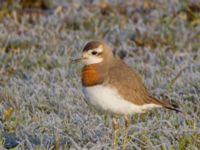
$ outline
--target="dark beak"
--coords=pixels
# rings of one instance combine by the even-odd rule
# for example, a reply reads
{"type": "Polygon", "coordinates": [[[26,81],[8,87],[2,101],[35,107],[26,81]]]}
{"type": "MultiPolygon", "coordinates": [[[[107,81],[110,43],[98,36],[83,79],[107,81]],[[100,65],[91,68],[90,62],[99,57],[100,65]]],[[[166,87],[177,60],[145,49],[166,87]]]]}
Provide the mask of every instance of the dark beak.
{"type": "Polygon", "coordinates": [[[73,63],[77,63],[81,62],[82,58],[77,58],[79,59],[72,59],[71,62],[73,63]]]}

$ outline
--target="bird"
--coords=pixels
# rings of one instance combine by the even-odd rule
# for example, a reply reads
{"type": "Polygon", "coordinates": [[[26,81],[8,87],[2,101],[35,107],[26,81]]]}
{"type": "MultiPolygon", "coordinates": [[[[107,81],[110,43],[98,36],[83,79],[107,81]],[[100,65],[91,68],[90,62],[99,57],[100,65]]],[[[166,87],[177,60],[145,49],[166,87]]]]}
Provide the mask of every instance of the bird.
{"type": "Polygon", "coordinates": [[[123,149],[125,149],[127,142],[128,132],[128,128],[130,124],[129,117],[130,115],[144,113],[154,108],[166,108],[177,112],[181,112],[178,108],[166,101],[162,101],[152,96],[151,94],[141,80],[138,74],[119,58],[115,57],[110,46],[106,43],[102,41],[89,41],[83,48],[81,57],[75,60],[82,62],[83,66],[81,74],[82,89],[85,96],[86,103],[96,109],[96,110],[105,114],[110,114],[112,117],[112,124],[114,131],[113,146],[116,147],[118,143],[119,131],[119,126],[116,116],[120,115],[124,117],[125,127],[125,131],[123,145],[123,149]]]}

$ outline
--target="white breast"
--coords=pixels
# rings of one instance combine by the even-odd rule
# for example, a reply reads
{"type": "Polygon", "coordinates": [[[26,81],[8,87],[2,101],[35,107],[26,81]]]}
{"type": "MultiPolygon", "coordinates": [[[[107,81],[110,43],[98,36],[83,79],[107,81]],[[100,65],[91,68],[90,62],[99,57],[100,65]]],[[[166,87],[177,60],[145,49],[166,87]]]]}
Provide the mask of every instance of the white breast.
{"type": "Polygon", "coordinates": [[[102,110],[108,112],[116,114],[126,114],[141,113],[146,112],[144,111],[155,107],[161,107],[158,105],[154,104],[136,105],[128,101],[123,99],[118,93],[117,90],[116,90],[112,88],[100,85],[96,85],[96,86],[87,87],[83,87],[83,91],[84,93],[86,98],[86,102],[93,106],[98,110],[102,110]]]}

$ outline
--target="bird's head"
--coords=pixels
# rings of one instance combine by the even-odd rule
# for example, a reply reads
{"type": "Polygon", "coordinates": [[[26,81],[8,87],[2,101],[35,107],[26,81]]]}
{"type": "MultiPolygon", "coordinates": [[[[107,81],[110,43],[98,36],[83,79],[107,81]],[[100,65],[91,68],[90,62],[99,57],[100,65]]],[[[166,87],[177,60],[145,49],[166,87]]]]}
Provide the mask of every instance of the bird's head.
{"type": "Polygon", "coordinates": [[[107,62],[107,63],[113,59],[113,55],[112,51],[105,43],[98,41],[91,41],[87,43],[83,49],[81,58],[80,59],[84,65],[88,65],[95,64],[103,63],[107,62]]]}

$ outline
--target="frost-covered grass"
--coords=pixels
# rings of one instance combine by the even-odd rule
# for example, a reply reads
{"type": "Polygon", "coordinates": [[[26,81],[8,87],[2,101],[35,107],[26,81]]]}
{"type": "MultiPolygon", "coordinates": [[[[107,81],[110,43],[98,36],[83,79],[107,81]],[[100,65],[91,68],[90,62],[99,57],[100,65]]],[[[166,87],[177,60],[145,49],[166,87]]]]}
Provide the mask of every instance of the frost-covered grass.
{"type": "MultiPolygon", "coordinates": [[[[111,0],[109,4],[96,1],[89,3],[77,0],[73,2],[62,2],[63,8],[57,9],[51,13],[20,13],[18,22],[13,14],[4,18],[0,23],[0,112],[1,116],[0,127],[1,134],[0,145],[1,149],[10,145],[17,145],[16,149],[103,149],[111,149],[112,133],[111,120],[110,116],[103,116],[91,110],[83,100],[80,78],[81,64],[75,64],[70,61],[80,56],[81,50],[87,41],[95,39],[104,39],[113,48],[115,55],[122,58],[126,63],[140,74],[152,94],[163,99],[168,99],[179,106],[185,115],[175,113],[168,110],[157,109],[145,114],[132,116],[127,149],[160,149],[164,150],[173,149],[182,150],[189,149],[194,150],[200,149],[200,4],[193,0],[189,4],[183,1],[165,0],[123,2],[111,0]],[[198,9],[193,9],[195,5],[198,9]]],[[[121,132],[119,144],[122,143],[124,133],[121,132]]],[[[123,125],[123,119],[119,118],[120,124],[123,125]]]]}

